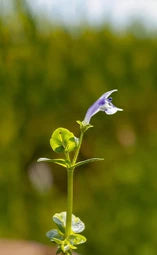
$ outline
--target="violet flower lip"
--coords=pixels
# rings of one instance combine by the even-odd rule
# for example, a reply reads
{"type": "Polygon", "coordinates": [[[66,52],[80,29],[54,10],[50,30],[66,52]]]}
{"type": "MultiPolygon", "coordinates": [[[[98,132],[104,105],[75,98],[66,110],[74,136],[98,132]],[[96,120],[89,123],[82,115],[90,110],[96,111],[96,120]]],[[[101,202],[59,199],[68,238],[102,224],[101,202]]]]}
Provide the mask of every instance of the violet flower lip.
{"type": "Polygon", "coordinates": [[[93,104],[90,107],[87,111],[87,112],[83,121],[84,125],[88,125],[90,121],[92,116],[96,114],[96,113],[100,111],[104,111],[107,115],[111,115],[117,112],[118,111],[123,111],[123,109],[117,107],[112,104],[112,98],[108,96],[110,96],[113,92],[119,91],[116,89],[114,89],[105,93],[93,104]]]}

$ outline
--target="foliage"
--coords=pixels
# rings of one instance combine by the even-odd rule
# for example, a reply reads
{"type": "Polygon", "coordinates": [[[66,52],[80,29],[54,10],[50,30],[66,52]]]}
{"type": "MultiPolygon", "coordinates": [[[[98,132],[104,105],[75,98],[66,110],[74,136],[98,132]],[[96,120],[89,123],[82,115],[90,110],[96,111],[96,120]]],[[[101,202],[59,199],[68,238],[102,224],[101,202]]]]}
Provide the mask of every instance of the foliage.
{"type": "Polygon", "coordinates": [[[77,146],[76,138],[75,137],[72,132],[64,128],[57,128],[53,133],[50,140],[50,144],[52,148],[55,152],[61,153],[68,153],[74,150],[77,146]]]}
{"type": "Polygon", "coordinates": [[[28,173],[29,166],[41,155],[48,155],[51,159],[51,149],[47,149],[48,138],[52,130],[62,125],[76,133],[72,126],[76,118],[83,119],[86,110],[91,103],[104,92],[113,88],[119,88],[118,104],[125,109],[124,113],[113,117],[105,116],[102,121],[103,113],[99,113],[92,121],[92,125],[96,121],[95,129],[91,132],[88,146],[84,143],[81,152],[80,161],[84,160],[92,155],[106,156],[102,165],[88,165],[76,171],[75,186],[75,196],[78,202],[74,209],[88,225],[84,234],[88,237],[88,245],[82,248],[82,254],[141,255],[156,255],[157,208],[156,197],[157,177],[156,164],[157,136],[157,112],[156,103],[157,87],[156,83],[157,47],[157,38],[138,38],[130,33],[122,34],[116,34],[106,27],[96,29],[90,28],[81,28],[78,32],[70,33],[66,29],[53,27],[48,30],[40,30],[40,24],[31,14],[24,10],[19,10],[10,22],[0,18],[0,114],[1,118],[0,147],[1,162],[0,167],[0,189],[1,193],[0,214],[0,237],[6,237],[31,239],[47,243],[44,233],[49,229],[49,220],[52,214],[66,207],[65,177],[64,173],[57,165],[52,167],[53,187],[42,194],[31,184],[28,173]],[[97,145],[94,140],[97,135],[97,145]]]}
{"type": "Polygon", "coordinates": [[[65,234],[66,218],[66,212],[61,212],[63,213],[57,213],[53,216],[53,220],[57,226],[58,227],[57,231],[56,229],[53,229],[48,232],[47,231],[47,236],[52,242],[57,244],[58,245],[58,249],[57,254],[61,252],[63,253],[63,252],[71,254],[71,250],[76,249],[78,248],[76,246],[85,242],[86,242],[86,238],[82,235],[78,234],[80,233],[85,229],[85,225],[84,224],[79,218],[74,215],[72,215],[72,232],[69,236],[65,238],[65,234]]]}

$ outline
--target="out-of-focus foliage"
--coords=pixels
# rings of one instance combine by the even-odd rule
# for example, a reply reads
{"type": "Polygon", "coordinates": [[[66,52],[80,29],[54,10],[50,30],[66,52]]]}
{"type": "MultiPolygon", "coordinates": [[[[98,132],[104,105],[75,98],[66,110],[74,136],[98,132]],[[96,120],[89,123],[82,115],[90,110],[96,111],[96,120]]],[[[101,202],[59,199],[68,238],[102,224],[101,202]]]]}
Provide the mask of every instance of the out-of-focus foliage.
{"type": "Polygon", "coordinates": [[[123,35],[116,35],[106,27],[97,29],[83,28],[72,34],[61,27],[41,30],[38,21],[33,18],[29,10],[21,7],[17,11],[13,19],[0,18],[0,131],[0,237],[9,238],[31,239],[49,243],[44,234],[51,228],[51,218],[54,213],[66,210],[66,173],[64,169],[58,166],[35,162],[42,155],[46,157],[54,158],[49,143],[51,133],[60,126],[70,129],[77,137],[79,128],[75,120],[83,120],[86,110],[105,91],[118,88],[119,92],[115,94],[114,101],[117,106],[124,108],[124,112],[109,117],[103,113],[98,114],[91,120],[94,127],[87,132],[81,152],[80,160],[96,156],[105,157],[104,161],[76,169],[75,180],[75,191],[74,213],[86,223],[86,234],[88,241],[82,248],[82,254],[141,255],[155,255],[157,248],[157,178],[156,163],[157,141],[157,109],[156,105],[157,91],[157,39],[143,38],[139,39],[130,33],[123,35]]]}

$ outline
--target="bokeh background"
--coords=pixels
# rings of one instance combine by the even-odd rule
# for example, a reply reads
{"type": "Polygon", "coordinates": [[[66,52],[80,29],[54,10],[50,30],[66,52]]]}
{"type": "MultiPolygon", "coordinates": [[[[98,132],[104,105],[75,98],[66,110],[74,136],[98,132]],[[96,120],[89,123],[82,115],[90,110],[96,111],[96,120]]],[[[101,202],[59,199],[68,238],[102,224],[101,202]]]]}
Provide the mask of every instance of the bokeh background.
{"type": "Polygon", "coordinates": [[[102,112],[93,117],[91,122],[95,127],[89,130],[85,136],[80,155],[81,160],[92,157],[104,157],[104,162],[89,165],[76,170],[74,184],[74,213],[80,217],[86,224],[86,229],[84,233],[89,241],[79,249],[80,254],[143,255],[155,255],[157,248],[157,172],[156,168],[157,148],[157,33],[151,22],[149,27],[146,19],[145,25],[134,19],[125,27],[114,27],[115,23],[104,21],[100,22],[90,16],[91,22],[84,18],[74,22],[61,17],[60,22],[41,12],[39,6],[33,6],[27,1],[12,1],[0,1],[0,128],[0,238],[32,240],[48,244],[45,233],[54,226],[51,220],[53,213],[66,210],[66,171],[58,166],[40,163],[36,163],[37,157],[56,157],[49,144],[49,140],[52,133],[57,127],[66,127],[79,136],[79,128],[75,121],[83,119],[87,109],[101,94],[109,90],[117,88],[118,92],[114,94],[114,102],[116,106],[124,108],[124,112],[120,112],[112,116],[107,116],[102,112]]]}

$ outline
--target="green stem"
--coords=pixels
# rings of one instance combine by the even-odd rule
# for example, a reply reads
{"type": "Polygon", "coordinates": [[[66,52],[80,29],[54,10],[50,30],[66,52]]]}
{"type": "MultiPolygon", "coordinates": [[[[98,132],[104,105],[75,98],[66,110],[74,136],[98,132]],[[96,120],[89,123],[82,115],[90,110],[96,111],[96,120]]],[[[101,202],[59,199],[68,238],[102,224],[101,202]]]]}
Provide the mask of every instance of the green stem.
{"type": "MultiPolygon", "coordinates": [[[[72,218],[73,202],[73,179],[74,167],[67,169],[67,201],[67,207],[66,224],[66,229],[65,236],[67,237],[71,234],[72,224],[72,218]]],[[[78,146],[73,159],[72,164],[73,166],[76,163],[79,153],[83,138],[84,133],[82,130],[81,133],[78,146]]]]}
{"type": "Polygon", "coordinates": [[[72,162],[73,165],[76,163],[79,153],[82,142],[84,134],[84,133],[82,130],[81,133],[79,140],[79,143],[76,151],[72,162]]]}
{"type": "Polygon", "coordinates": [[[71,233],[72,218],[73,202],[73,175],[74,169],[70,168],[72,169],[67,169],[67,183],[68,191],[67,189],[68,194],[67,201],[67,209],[66,226],[66,232],[65,234],[67,238],[71,233]]]}
{"type": "Polygon", "coordinates": [[[65,152],[65,156],[66,160],[69,160],[67,161],[71,162],[69,152],[65,152]]]}

